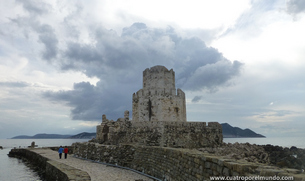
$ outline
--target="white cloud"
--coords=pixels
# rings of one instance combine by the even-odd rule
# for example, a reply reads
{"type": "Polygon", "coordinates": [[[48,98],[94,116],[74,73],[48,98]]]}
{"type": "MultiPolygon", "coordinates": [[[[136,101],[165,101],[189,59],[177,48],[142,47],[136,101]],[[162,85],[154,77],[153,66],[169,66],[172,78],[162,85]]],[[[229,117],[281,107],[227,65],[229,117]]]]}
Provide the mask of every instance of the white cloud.
{"type": "MultiPolygon", "coordinates": [[[[70,130],[79,130],[83,127],[90,128],[96,122],[72,121],[73,114],[81,111],[95,119],[100,119],[100,114],[112,112],[113,119],[120,117],[115,111],[120,113],[131,106],[130,95],[141,87],[141,73],[144,69],[161,63],[176,72],[177,87],[182,88],[187,94],[187,116],[190,121],[210,121],[229,122],[235,126],[255,128],[265,133],[263,126],[279,124],[300,133],[300,128],[304,127],[303,118],[304,96],[305,40],[303,34],[305,30],[305,16],[302,1],[294,0],[285,1],[241,0],[228,1],[224,0],[208,1],[148,1],[132,0],[127,2],[123,0],[115,1],[24,1],[15,1],[0,2],[0,43],[0,96],[1,116],[5,119],[0,128],[8,130],[18,126],[18,131],[25,133],[29,129],[31,133],[43,132],[47,128],[60,132],[70,130]],[[66,100],[65,104],[59,104],[58,100],[49,101],[39,96],[46,91],[51,91],[62,100],[66,100]],[[45,120],[45,126],[39,131],[33,127],[45,120]],[[244,64],[234,69],[234,60],[244,64]],[[20,125],[25,122],[29,124],[23,131],[20,125]],[[298,124],[297,128],[285,123],[298,124]],[[77,107],[83,103],[86,107],[77,107]]],[[[0,131],[0,138],[12,133],[0,131]]],[[[284,129],[274,128],[280,133],[284,129]]]]}
{"type": "Polygon", "coordinates": [[[95,127],[100,124],[100,122],[94,121],[89,121],[91,122],[85,121],[87,122],[80,122],[79,124],[80,126],[91,127],[95,127]]]}

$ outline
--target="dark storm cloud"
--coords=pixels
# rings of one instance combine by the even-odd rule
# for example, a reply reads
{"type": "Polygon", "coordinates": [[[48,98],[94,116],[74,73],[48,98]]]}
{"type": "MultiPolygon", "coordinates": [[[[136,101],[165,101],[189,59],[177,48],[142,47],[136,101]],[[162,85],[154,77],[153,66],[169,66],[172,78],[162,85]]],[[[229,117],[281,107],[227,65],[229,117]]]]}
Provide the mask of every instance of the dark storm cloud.
{"type": "Polygon", "coordinates": [[[169,68],[174,68],[177,75],[177,85],[188,90],[195,90],[212,87],[219,86],[238,74],[242,64],[237,61],[232,63],[228,60],[224,58],[220,52],[213,48],[207,47],[203,41],[198,38],[183,38],[178,35],[173,28],[169,27],[165,29],[148,28],[144,23],[136,23],[131,26],[123,29],[121,37],[112,30],[106,30],[102,28],[97,29],[94,34],[94,38],[97,42],[96,45],[83,44],[72,42],[67,43],[67,48],[64,52],[65,61],[59,61],[62,65],[62,69],[74,69],[79,71],[83,71],[89,76],[95,76],[99,77],[108,72],[113,72],[113,70],[120,70],[120,72],[126,72],[143,70],[148,67],[156,65],[164,65],[169,68]],[[200,81],[197,80],[201,75],[203,79],[200,81]],[[209,71],[207,68],[213,68],[209,71]]]}
{"type": "Polygon", "coordinates": [[[88,83],[79,83],[75,85],[73,91],[49,92],[44,95],[51,100],[62,101],[66,102],[72,108],[71,112],[73,119],[90,120],[100,119],[102,114],[106,114],[111,119],[117,119],[127,109],[131,111],[131,98],[132,94],[141,88],[142,75],[142,71],[149,67],[157,65],[164,65],[169,69],[173,68],[176,73],[176,85],[184,90],[216,90],[218,86],[224,85],[235,76],[239,74],[242,64],[237,61],[232,62],[224,58],[222,54],[212,47],[207,47],[201,39],[195,37],[191,38],[184,38],[178,35],[173,28],[169,27],[165,29],[150,28],[142,23],[136,23],[131,26],[123,29],[120,37],[115,31],[105,29],[100,27],[92,31],[93,38],[96,42],[94,45],[74,42],[67,42],[67,48],[60,53],[61,59],[56,59],[61,66],[61,70],[69,70],[80,71],[91,77],[98,77],[100,80],[96,86],[88,83]]]}
{"type": "Polygon", "coordinates": [[[233,64],[229,61],[224,59],[223,61],[218,61],[217,63],[205,65],[198,68],[195,71],[186,81],[183,87],[187,90],[200,90],[204,88],[208,89],[208,90],[213,92],[213,91],[217,90],[217,87],[226,83],[235,76],[239,74],[242,65],[239,61],[234,61],[233,64]]]}
{"type": "Polygon", "coordinates": [[[286,8],[287,13],[295,15],[300,13],[305,12],[305,1],[303,0],[290,0],[286,2],[286,4],[287,10],[286,8]]]}
{"type": "Polygon", "coordinates": [[[49,25],[44,24],[37,26],[35,30],[39,33],[39,41],[43,43],[45,48],[43,52],[42,51],[43,57],[44,59],[49,60],[50,60],[56,57],[57,56],[58,46],[57,48],[58,42],[58,41],[55,33],[53,28],[49,25]]]}
{"type": "Polygon", "coordinates": [[[123,116],[124,110],[130,110],[131,104],[131,98],[132,92],[125,87],[121,90],[114,87],[104,89],[102,85],[94,86],[87,82],[83,82],[74,84],[74,89],[69,91],[50,92],[46,92],[42,95],[56,103],[59,101],[65,101],[68,106],[72,107],[71,112],[72,119],[77,120],[99,120],[102,118],[102,114],[106,114],[111,119],[116,119],[123,116]],[[122,90],[123,90],[125,94],[122,94],[122,90]]]}
{"type": "Polygon", "coordinates": [[[163,64],[172,67],[173,63],[173,58],[171,54],[173,42],[169,38],[164,30],[151,29],[147,28],[145,24],[137,23],[129,27],[124,29],[121,36],[117,35],[117,33],[112,30],[107,30],[100,27],[93,32],[96,43],[93,47],[93,45],[82,44],[73,42],[67,42],[67,48],[64,52],[65,61],[61,63],[63,69],[67,69],[86,70],[86,74],[89,76],[95,76],[99,77],[103,75],[107,72],[112,72],[115,70],[119,70],[122,72],[141,70],[157,64],[163,64]],[[101,67],[98,69],[95,67],[101,67]]]}
{"type": "Polygon", "coordinates": [[[18,88],[27,87],[31,85],[31,84],[24,82],[0,82],[0,87],[13,87],[18,88]]]}
{"type": "Polygon", "coordinates": [[[192,100],[193,103],[199,102],[201,100],[202,96],[195,96],[192,100]]]}

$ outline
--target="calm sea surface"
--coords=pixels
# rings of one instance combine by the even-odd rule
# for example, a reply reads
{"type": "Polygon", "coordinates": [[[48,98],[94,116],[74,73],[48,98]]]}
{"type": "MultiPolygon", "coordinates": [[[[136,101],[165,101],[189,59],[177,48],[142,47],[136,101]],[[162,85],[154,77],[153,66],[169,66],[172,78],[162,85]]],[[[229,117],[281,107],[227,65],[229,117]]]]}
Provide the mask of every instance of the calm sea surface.
{"type": "Polygon", "coordinates": [[[5,149],[1,150],[0,148],[0,181],[41,181],[41,180],[36,172],[32,171],[29,167],[27,167],[25,163],[19,159],[15,158],[8,157],[7,155],[11,149],[15,147],[20,148],[18,147],[24,148],[31,145],[31,143],[33,140],[37,146],[38,144],[38,147],[42,147],[61,146],[59,145],[66,146],[70,146],[72,143],[77,142],[85,142],[89,140],[85,139],[0,139],[0,145],[5,149]]]}
{"type": "MultiPolygon", "coordinates": [[[[0,146],[4,147],[4,149],[0,151],[0,181],[15,181],[19,180],[26,181],[33,181],[33,180],[37,181],[41,180],[37,173],[33,172],[24,162],[18,159],[8,157],[7,155],[11,149],[15,147],[17,148],[21,147],[22,148],[26,147],[30,145],[33,140],[38,147],[63,146],[69,146],[75,142],[85,142],[89,140],[83,139],[0,139],[0,146]]],[[[224,138],[224,142],[229,143],[236,143],[234,142],[244,143],[249,142],[247,143],[263,145],[268,144],[277,145],[285,147],[297,146],[299,148],[305,148],[305,138],[293,137],[288,137],[286,138],[224,138]]]]}

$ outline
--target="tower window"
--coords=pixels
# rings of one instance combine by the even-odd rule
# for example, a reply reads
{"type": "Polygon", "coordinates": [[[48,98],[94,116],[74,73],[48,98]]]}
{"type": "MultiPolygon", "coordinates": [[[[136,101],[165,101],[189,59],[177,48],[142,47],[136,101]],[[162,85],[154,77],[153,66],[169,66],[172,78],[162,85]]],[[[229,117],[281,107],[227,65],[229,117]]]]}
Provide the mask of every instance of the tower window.
{"type": "Polygon", "coordinates": [[[152,113],[152,107],[150,99],[149,98],[148,105],[149,117],[149,121],[151,121],[152,113]]]}

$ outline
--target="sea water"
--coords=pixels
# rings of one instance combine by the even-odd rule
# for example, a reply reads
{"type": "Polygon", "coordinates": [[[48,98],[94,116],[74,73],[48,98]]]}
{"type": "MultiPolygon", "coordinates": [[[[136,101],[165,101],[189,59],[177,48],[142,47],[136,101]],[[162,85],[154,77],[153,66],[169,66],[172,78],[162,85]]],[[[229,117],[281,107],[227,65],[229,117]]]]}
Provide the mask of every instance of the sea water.
{"type": "Polygon", "coordinates": [[[223,142],[228,143],[236,143],[234,142],[243,143],[248,143],[260,145],[266,145],[268,144],[281,146],[290,148],[291,146],[295,146],[299,148],[305,148],[305,138],[303,137],[272,137],[268,138],[225,138],[224,137],[223,142]]]}
{"type": "Polygon", "coordinates": [[[27,166],[27,164],[21,160],[16,158],[8,157],[7,155],[11,149],[16,148],[25,148],[31,145],[31,142],[35,141],[35,145],[39,147],[65,146],[71,146],[72,143],[79,142],[85,142],[89,140],[87,139],[0,139],[0,145],[5,149],[1,150],[0,148],[0,181],[40,181],[42,180],[37,173],[27,166]]]}

